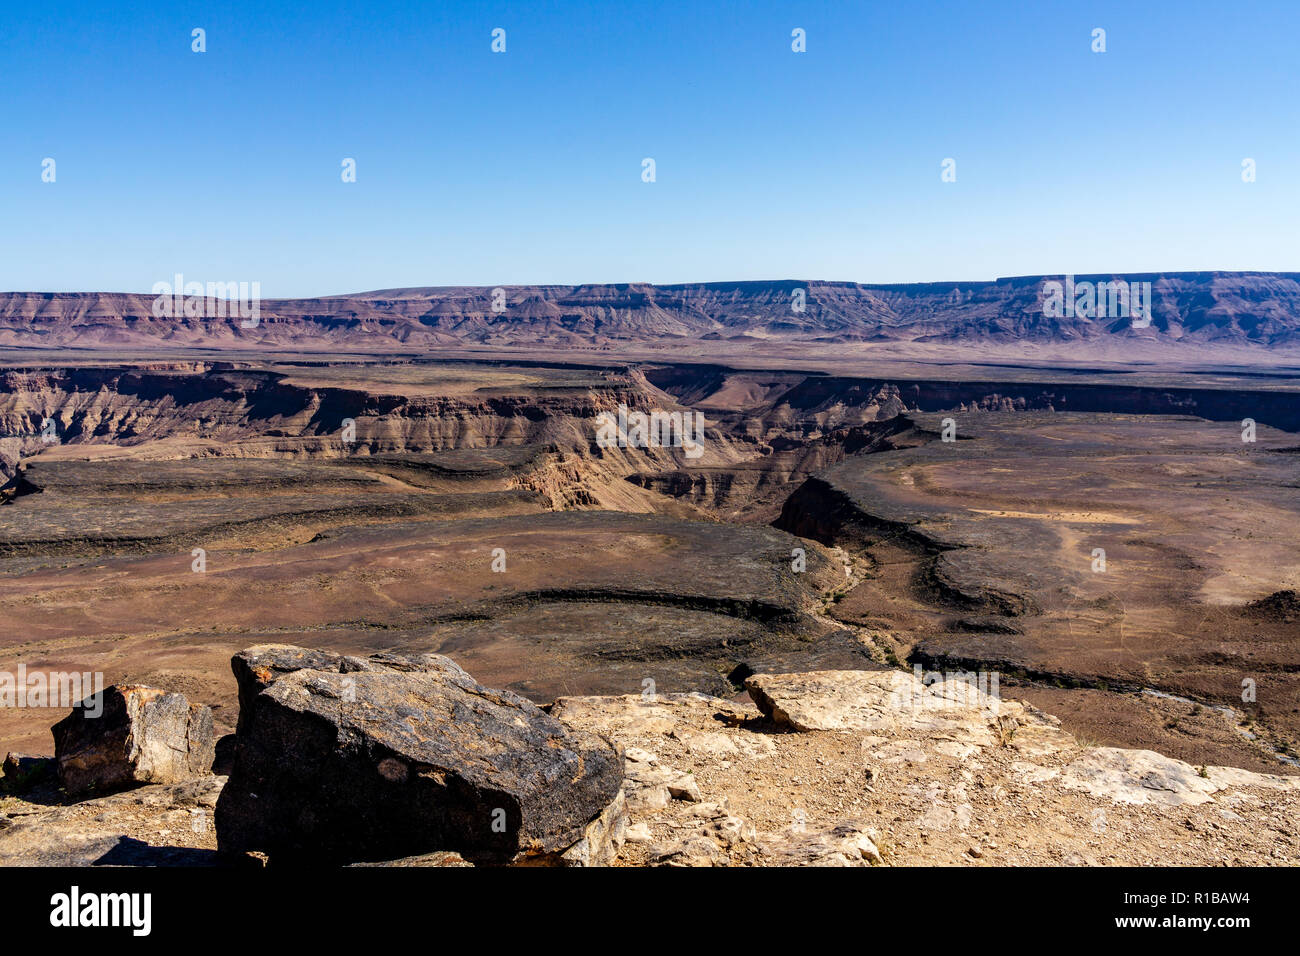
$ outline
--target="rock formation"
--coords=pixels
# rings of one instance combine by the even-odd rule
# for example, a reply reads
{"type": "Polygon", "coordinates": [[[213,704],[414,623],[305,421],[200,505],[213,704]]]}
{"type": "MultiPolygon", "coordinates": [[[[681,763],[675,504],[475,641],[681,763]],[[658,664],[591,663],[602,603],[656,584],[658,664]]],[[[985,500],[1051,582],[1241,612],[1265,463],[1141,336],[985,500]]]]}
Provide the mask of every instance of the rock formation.
{"type": "Polygon", "coordinates": [[[98,708],[79,707],[52,728],[59,779],[69,794],[106,793],[144,783],[176,783],[210,772],[215,744],[211,709],[205,706],[191,705],[183,695],[139,685],[107,687],[102,693],[102,713],[96,713],[98,708]]]}
{"type": "Polygon", "coordinates": [[[926,683],[904,671],[831,672],[755,676],[746,683],[757,707],[697,694],[561,698],[551,712],[572,726],[607,734],[627,753],[629,825],[619,864],[661,866],[759,866],[1200,864],[1287,863],[1300,855],[1293,819],[1300,808],[1300,779],[1215,766],[1197,767],[1147,751],[1083,746],[1052,717],[1018,702],[998,699],[962,679],[926,683]],[[660,791],[672,780],[691,780],[689,800],[660,791]]]}
{"type": "Polygon", "coordinates": [[[332,656],[279,645],[252,648],[235,657],[234,669],[248,711],[241,713],[233,770],[216,809],[217,844],[223,853],[263,852],[275,863],[315,860],[337,863],[391,859],[442,850],[456,851],[473,862],[600,863],[611,859],[623,827],[622,768],[617,751],[597,736],[570,730],[523,697],[482,687],[449,659],[431,654],[412,659],[382,654],[366,659],[332,656]]]}
{"type": "MultiPolygon", "coordinates": [[[[675,866],[728,866],[1289,864],[1300,858],[1300,778],[1184,763],[1150,751],[1083,746],[1050,716],[955,678],[928,683],[899,670],[754,675],[748,682],[757,706],[696,693],[560,698],[549,715],[511,694],[484,689],[443,657],[350,657],[269,644],[244,651],[234,667],[253,702],[252,718],[243,724],[234,774],[136,789],[64,805],[46,790],[29,802],[10,795],[0,806],[0,865],[212,865],[234,861],[233,849],[260,849],[274,864],[308,861],[413,867],[492,863],[675,866]],[[497,808],[505,809],[506,831],[491,830],[497,808]]],[[[25,763],[6,760],[5,789],[25,763]]]]}

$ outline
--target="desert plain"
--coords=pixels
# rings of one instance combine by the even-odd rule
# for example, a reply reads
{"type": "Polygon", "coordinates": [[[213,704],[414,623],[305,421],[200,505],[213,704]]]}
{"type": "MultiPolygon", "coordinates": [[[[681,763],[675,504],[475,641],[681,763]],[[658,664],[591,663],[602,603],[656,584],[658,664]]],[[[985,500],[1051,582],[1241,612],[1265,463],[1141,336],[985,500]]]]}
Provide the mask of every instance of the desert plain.
{"type": "MultiPolygon", "coordinates": [[[[993,674],[1001,698],[1049,715],[1082,747],[1149,750],[1189,765],[1300,776],[1300,358],[1248,342],[1132,342],[1130,361],[1110,339],[1081,354],[1053,339],[1020,345],[988,337],[964,344],[881,338],[880,329],[833,341],[777,335],[688,336],[668,350],[662,334],[577,343],[555,334],[452,341],[436,320],[421,319],[437,340],[414,348],[389,338],[372,348],[329,337],[308,348],[285,339],[286,318],[258,345],[216,340],[144,348],[138,336],[58,348],[12,339],[0,353],[0,670],[99,671],[107,684],[150,684],[211,706],[218,734],[233,733],[240,714],[229,660],[244,647],[282,643],[347,655],[446,655],[483,683],[574,714],[583,699],[664,694],[698,724],[683,693],[742,704],[753,679],[825,671],[993,674]],[[702,456],[674,444],[609,448],[597,440],[599,416],[619,408],[703,416],[702,456]]],[[[0,707],[0,751],[50,754],[51,711],[0,707]]],[[[914,851],[915,862],[972,862],[963,845],[950,854],[914,851]]],[[[551,300],[524,297],[515,321],[526,326],[551,300]]]]}

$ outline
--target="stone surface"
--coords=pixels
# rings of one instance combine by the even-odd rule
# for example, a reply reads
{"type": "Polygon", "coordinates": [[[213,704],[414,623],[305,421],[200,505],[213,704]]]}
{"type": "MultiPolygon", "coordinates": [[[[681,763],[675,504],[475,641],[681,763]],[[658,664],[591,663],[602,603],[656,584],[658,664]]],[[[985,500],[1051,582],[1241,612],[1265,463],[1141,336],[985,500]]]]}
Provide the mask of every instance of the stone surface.
{"type": "MultiPolygon", "coordinates": [[[[561,852],[524,857],[521,862],[566,865],[676,866],[1061,865],[1289,865],[1299,858],[1300,778],[1211,765],[1200,767],[1146,752],[1082,746],[1046,716],[1013,701],[1004,701],[995,720],[978,708],[897,715],[886,730],[793,732],[762,718],[755,706],[694,694],[562,699],[552,709],[578,730],[593,732],[626,749],[626,819],[616,795],[561,852]],[[669,797],[667,779],[697,780],[702,799],[692,802],[669,797]],[[660,806],[632,799],[652,792],[663,797],[660,806]]],[[[0,795],[0,865],[208,865],[219,862],[210,811],[225,780],[211,776],[175,785],[153,785],[61,806],[51,785],[39,785],[27,795],[0,795]]],[[[406,847],[378,865],[410,867],[465,865],[462,853],[406,847]]],[[[384,673],[371,659],[369,673],[384,673]]]]}
{"type": "Polygon", "coordinates": [[[216,812],[218,845],[223,852],[264,851],[274,863],[285,861],[355,862],[394,859],[440,850],[456,851],[473,863],[601,861],[610,853],[599,841],[621,838],[622,759],[608,742],[586,733],[575,732],[514,693],[485,689],[449,659],[433,655],[410,659],[388,655],[328,662],[332,669],[288,670],[293,656],[275,649],[276,666],[266,665],[264,649],[252,649],[236,659],[265,687],[251,698],[251,713],[242,716],[234,767],[216,812]]]}
{"type": "Polygon", "coordinates": [[[824,830],[812,830],[795,827],[762,836],[759,841],[759,848],[764,858],[765,865],[792,866],[846,867],[883,863],[881,855],[866,826],[858,821],[845,821],[824,830]]]}
{"type": "Polygon", "coordinates": [[[1214,766],[1200,767],[1135,751],[1084,747],[1053,718],[1017,700],[988,700],[954,677],[926,686],[911,673],[835,673],[766,675],[773,696],[789,714],[818,714],[828,721],[860,720],[874,729],[797,730],[762,717],[757,706],[695,694],[559,699],[551,712],[575,727],[605,735],[626,750],[629,826],[616,864],[634,866],[1078,865],[1233,864],[1279,865],[1300,855],[1294,820],[1300,798],[1300,778],[1214,766]],[[666,783],[680,774],[698,782],[701,802],[670,799],[666,783]]]}
{"type": "Polygon", "coordinates": [[[702,797],[698,784],[691,775],[662,764],[657,759],[652,763],[628,759],[625,769],[625,785],[631,804],[641,810],[663,809],[670,800],[700,801],[702,797]]]}
{"type": "Polygon", "coordinates": [[[905,726],[934,727],[946,722],[963,721],[984,713],[995,717],[1002,702],[959,680],[926,684],[906,672],[834,670],[791,674],[756,674],[745,680],[745,687],[761,712],[776,723],[800,731],[829,730],[863,730],[878,732],[905,726]]]}
{"type": "Polygon", "coordinates": [[[628,825],[625,831],[625,841],[632,843],[649,843],[653,840],[652,832],[648,824],[644,822],[628,825]]]}
{"type": "Polygon", "coordinates": [[[654,848],[651,853],[652,865],[679,867],[708,867],[724,865],[726,861],[721,849],[715,842],[700,834],[693,834],[680,839],[654,848]]]}
{"type": "Polygon", "coordinates": [[[219,860],[213,847],[194,845],[211,841],[211,814],[226,778],[210,775],[175,784],[155,784],[63,806],[41,804],[21,806],[21,815],[11,818],[7,826],[0,820],[0,866],[214,866],[219,860]]]}
{"type": "Polygon", "coordinates": [[[211,710],[205,706],[191,705],[183,695],[141,685],[121,685],[103,690],[103,714],[90,717],[87,709],[78,707],[52,728],[59,779],[69,794],[103,793],[147,783],[171,783],[190,779],[211,772],[215,743],[211,710]]]}
{"type": "Polygon", "coordinates": [[[342,672],[350,668],[350,662],[358,662],[350,669],[359,669],[365,666],[357,659],[326,651],[281,644],[265,644],[247,648],[232,657],[231,666],[238,688],[239,714],[236,735],[247,733],[247,724],[252,715],[254,698],[277,679],[290,673],[306,669],[342,672]]]}
{"type": "Polygon", "coordinates": [[[628,816],[625,794],[621,790],[618,795],[584,831],[583,837],[560,855],[561,864],[568,866],[608,866],[613,863],[621,846],[625,840],[628,816]]]}
{"type": "Polygon", "coordinates": [[[1209,802],[1214,794],[1229,785],[1300,789],[1300,778],[1260,774],[1232,768],[1198,768],[1151,751],[1105,747],[1091,749],[1061,770],[1059,782],[1064,788],[1085,791],[1096,797],[1108,798],[1119,803],[1136,804],[1193,805],[1209,802]]]}

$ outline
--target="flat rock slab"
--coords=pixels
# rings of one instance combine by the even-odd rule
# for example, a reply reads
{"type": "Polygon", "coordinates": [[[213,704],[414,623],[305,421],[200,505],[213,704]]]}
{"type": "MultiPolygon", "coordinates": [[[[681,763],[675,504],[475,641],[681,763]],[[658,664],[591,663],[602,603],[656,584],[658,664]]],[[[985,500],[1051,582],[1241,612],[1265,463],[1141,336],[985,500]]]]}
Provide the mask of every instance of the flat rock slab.
{"type": "Polygon", "coordinates": [[[623,816],[606,812],[617,801],[621,808],[622,760],[612,745],[597,736],[570,730],[521,696],[482,687],[451,660],[433,654],[413,659],[381,654],[369,659],[337,658],[330,670],[310,668],[285,672],[294,655],[278,647],[252,649],[236,658],[235,671],[271,679],[252,699],[250,712],[242,714],[233,770],[216,808],[217,843],[222,853],[265,852],[273,863],[318,861],[341,863],[398,859],[436,851],[455,851],[473,863],[549,862],[600,862],[609,853],[586,843],[564,859],[565,853],[586,840],[621,837],[623,816]]]}
{"type": "Polygon", "coordinates": [[[106,793],[142,784],[182,782],[210,772],[213,761],[215,741],[211,708],[190,704],[183,695],[141,685],[123,685],[106,688],[102,693],[102,713],[98,707],[79,706],[52,728],[55,744],[55,757],[60,780],[68,794],[106,793]]]}
{"type": "Polygon", "coordinates": [[[935,730],[946,724],[981,723],[997,715],[1006,705],[974,685],[961,681],[945,681],[928,684],[905,672],[833,670],[790,674],[756,674],[745,680],[745,687],[761,712],[779,725],[800,731],[839,730],[898,731],[935,730]]]}
{"type": "Polygon", "coordinates": [[[9,800],[10,816],[0,815],[0,866],[216,866],[219,856],[204,834],[210,832],[211,809],[226,778],[207,775],[184,783],[151,785],[62,806],[9,800]]]}
{"type": "Polygon", "coordinates": [[[1300,778],[1256,773],[1234,768],[1196,767],[1149,750],[1134,750],[1105,747],[1091,749],[1061,770],[1059,784],[1067,789],[1084,791],[1096,797],[1108,798],[1118,803],[1134,804],[1193,805],[1209,802],[1213,794],[1230,787],[1249,786],[1263,788],[1300,789],[1300,778]]]}
{"type": "Polygon", "coordinates": [[[776,723],[800,731],[835,730],[864,730],[881,731],[893,725],[893,719],[888,710],[890,696],[907,676],[894,672],[870,672],[838,671],[797,674],[756,674],[746,679],[745,687],[761,712],[776,723]]]}

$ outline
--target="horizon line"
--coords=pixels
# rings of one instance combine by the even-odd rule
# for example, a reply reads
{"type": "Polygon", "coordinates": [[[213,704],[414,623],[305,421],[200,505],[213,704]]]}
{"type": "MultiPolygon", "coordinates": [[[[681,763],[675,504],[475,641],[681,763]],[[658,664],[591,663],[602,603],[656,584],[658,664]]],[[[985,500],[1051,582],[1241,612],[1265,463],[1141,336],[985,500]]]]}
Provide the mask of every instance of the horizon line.
{"type": "MultiPolygon", "coordinates": [[[[507,283],[492,285],[457,284],[397,286],[348,292],[268,297],[263,302],[352,298],[428,291],[513,289],[606,287],[619,288],[645,287],[663,289],[717,286],[789,286],[810,285],[892,289],[942,286],[953,287],[1010,283],[1069,276],[1086,278],[1099,277],[1170,278],[1220,276],[1273,276],[1300,280],[1300,271],[1212,269],[1195,270],[1149,270],[1125,272],[1055,272],[1000,276],[990,279],[956,279],[907,282],[866,282],[854,280],[782,278],[777,279],[712,280],[659,283],[642,280],[612,281],[507,283]]],[[[45,296],[155,296],[164,293],[96,290],[61,291],[28,289],[1,291],[0,296],[32,295],[45,296]]],[[[241,280],[250,284],[261,280],[241,280]]]]}

